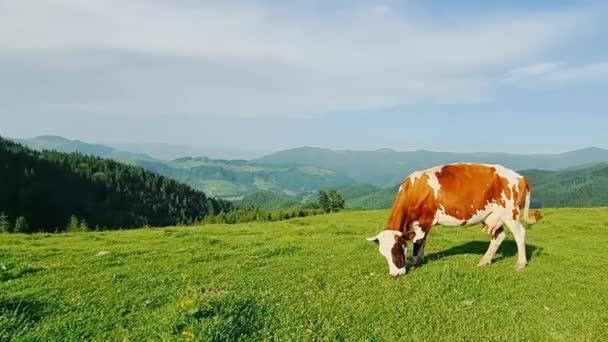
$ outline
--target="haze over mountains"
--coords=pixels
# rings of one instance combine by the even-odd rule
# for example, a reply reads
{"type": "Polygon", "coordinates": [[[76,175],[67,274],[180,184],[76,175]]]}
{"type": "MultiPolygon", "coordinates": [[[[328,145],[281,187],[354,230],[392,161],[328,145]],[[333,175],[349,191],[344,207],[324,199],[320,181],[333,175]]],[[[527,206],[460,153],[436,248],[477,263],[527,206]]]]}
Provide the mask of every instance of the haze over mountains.
{"type": "Polygon", "coordinates": [[[584,149],[555,154],[516,154],[484,152],[480,153],[459,153],[424,151],[397,151],[390,149],[383,149],[375,151],[355,151],[343,150],[339,151],[320,148],[303,147],[295,149],[282,151],[254,160],[252,162],[268,165],[313,165],[333,170],[346,175],[358,181],[384,187],[397,184],[408,174],[416,170],[447,163],[460,162],[479,162],[500,164],[518,170],[534,169],[549,170],[557,170],[608,161],[608,150],[593,147],[584,149]]]}
{"type": "MultiPolygon", "coordinates": [[[[369,208],[380,208],[390,206],[396,185],[412,171],[441,164],[464,161],[471,162],[498,163],[531,175],[533,182],[539,183],[541,199],[546,202],[543,192],[551,194],[551,190],[564,198],[568,198],[568,191],[594,191],[599,188],[594,182],[603,181],[607,170],[608,154],[608,150],[594,147],[554,154],[516,154],[484,152],[480,153],[461,153],[422,151],[397,151],[390,149],[371,151],[334,150],[321,148],[305,147],[276,152],[256,159],[243,160],[212,159],[205,156],[186,156],[170,160],[154,158],[146,154],[120,150],[112,147],[52,136],[41,136],[36,138],[16,140],[28,146],[38,149],[46,148],[66,152],[79,152],[130,163],[186,183],[213,196],[243,200],[248,203],[272,207],[280,203],[297,203],[310,199],[318,189],[337,187],[343,191],[348,202],[352,207],[369,208]],[[573,184],[560,184],[560,179],[565,179],[573,184]]],[[[559,204],[570,203],[566,199],[559,204]]]]}
{"type": "Polygon", "coordinates": [[[304,165],[298,166],[286,166],[264,165],[250,162],[245,160],[233,160],[213,159],[206,157],[183,157],[171,160],[166,160],[154,158],[146,154],[123,151],[107,146],[66,139],[62,137],[46,135],[29,139],[12,139],[35,149],[53,149],[63,152],[78,152],[116,160],[140,166],[146,169],[181,181],[212,196],[231,198],[238,198],[257,191],[270,191],[292,196],[313,192],[321,188],[354,184],[355,180],[327,169],[304,165]]]}
{"type": "Polygon", "coordinates": [[[117,150],[128,151],[146,154],[155,158],[169,160],[179,158],[185,156],[205,156],[209,158],[220,159],[252,159],[261,157],[268,153],[268,151],[254,150],[243,148],[236,148],[213,146],[209,146],[201,147],[184,145],[161,143],[110,143],[109,145],[117,150]]]}

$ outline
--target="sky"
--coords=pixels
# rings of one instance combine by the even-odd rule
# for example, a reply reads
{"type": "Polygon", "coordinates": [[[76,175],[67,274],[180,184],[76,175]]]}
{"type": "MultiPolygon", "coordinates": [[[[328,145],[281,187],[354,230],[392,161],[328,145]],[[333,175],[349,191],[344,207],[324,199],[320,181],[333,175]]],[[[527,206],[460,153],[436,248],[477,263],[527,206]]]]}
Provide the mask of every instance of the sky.
{"type": "Polygon", "coordinates": [[[455,1],[296,0],[292,1],[121,0],[0,0],[0,135],[22,138],[51,134],[98,143],[164,143],[221,148],[272,151],[301,146],[370,150],[383,148],[466,152],[493,151],[524,153],[552,153],[594,146],[608,149],[608,95],[608,20],[608,5],[600,1],[455,1]]]}

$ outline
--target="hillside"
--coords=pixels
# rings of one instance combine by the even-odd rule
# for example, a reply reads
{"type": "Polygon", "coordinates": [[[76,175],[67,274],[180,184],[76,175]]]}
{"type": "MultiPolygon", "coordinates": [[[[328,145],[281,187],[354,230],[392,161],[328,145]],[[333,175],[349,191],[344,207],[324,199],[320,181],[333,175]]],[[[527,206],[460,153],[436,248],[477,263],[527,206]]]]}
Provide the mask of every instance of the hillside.
{"type": "Polygon", "coordinates": [[[398,186],[387,188],[378,188],[374,191],[360,194],[359,196],[346,194],[344,195],[346,207],[354,209],[381,209],[390,208],[397,194],[398,186]]]}
{"type": "Polygon", "coordinates": [[[282,167],[278,166],[264,166],[242,160],[219,160],[202,157],[193,158],[185,157],[173,161],[161,162],[140,161],[138,164],[150,170],[158,172],[184,182],[215,196],[230,197],[242,196],[259,191],[271,191],[294,196],[326,187],[341,186],[355,183],[352,179],[330,170],[309,166],[282,167]]]}
{"type": "Polygon", "coordinates": [[[136,153],[119,150],[105,145],[87,143],[79,140],[71,140],[63,137],[50,135],[44,135],[29,139],[10,139],[12,140],[26,146],[36,150],[41,150],[45,149],[68,153],[77,152],[81,153],[81,154],[113,159],[118,161],[132,163],[141,160],[152,160],[154,159],[145,154],[141,153],[136,153]]]}
{"type": "Polygon", "coordinates": [[[480,268],[476,266],[490,240],[479,228],[434,228],[427,243],[428,262],[396,280],[389,275],[386,261],[378,252],[377,245],[364,239],[375,234],[388,215],[387,211],[351,212],[271,223],[260,223],[52,235],[0,234],[0,341],[429,341],[604,341],[608,340],[607,314],[608,300],[608,265],[604,257],[608,243],[608,209],[546,209],[544,219],[527,233],[528,267],[522,271],[514,271],[516,247],[510,234],[499,249],[493,264],[480,268]]]}
{"type": "Polygon", "coordinates": [[[300,196],[292,196],[270,191],[259,191],[247,195],[240,201],[236,202],[239,206],[246,207],[253,207],[263,209],[279,209],[295,207],[303,203],[305,199],[300,196]]]}
{"type": "Polygon", "coordinates": [[[544,206],[551,207],[561,207],[570,206],[581,207],[608,206],[608,164],[601,164],[599,165],[571,170],[557,171],[528,170],[521,173],[529,177],[533,187],[533,196],[536,201],[540,201],[544,206]]]}
{"type": "Polygon", "coordinates": [[[299,195],[326,187],[350,185],[355,182],[348,177],[327,169],[310,166],[291,166],[287,167],[262,165],[244,160],[234,160],[212,159],[205,157],[184,157],[172,160],[164,160],[156,159],[144,154],[121,151],[108,146],[91,144],[76,140],[69,140],[61,137],[51,136],[43,136],[17,141],[36,149],[52,149],[62,152],[79,152],[130,163],[171,178],[187,184],[212,196],[228,198],[239,198],[258,191],[271,191],[292,196],[299,195]]]}
{"type": "Polygon", "coordinates": [[[186,185],[140,168],[97,157],[91,157],[76,153],[71,154],[53,151],[35,151],[10,141],[0,138],[0,212],[7,214],[10,222],[15,223],[18,217],[23,217],[29,226],[27,230],[60,231],[65,229],[69,219],[72,215],[85,220],[91,229],[97,228],[106,229],[140,227],[146,225],[162,226],[198,221],[210,214],[229,209],[232,205],[227,202],[210,198],[186,185]]]}
{"type": "MultiPolygon", "coordinates": [[[[559,171],[533,170],[524,170],[519,173],[528,176],[533,187],[532,201],[546,207],[579,207],[608,206],[608,164],[603,163],[591,166],[581,167],[559,171]]],[[[368,191],[354,192],[355,186],[345,193],[346,205],[351,208],[366,209],[376,209],[389,208],[392,204],[396,195],[398,186],[387,188],[372,188],[365,186],[368,191]]]]}
{"type": "Polygon", "coordinates": [[[608,162],[608,150],[596,148],[591,148],[556,154],[533,154],[529,155],[500,153],[454,153],[448,152],[414,151],[401,152],[389,149],[383,149],[375,151],[363,151],[335,150],[316,148],[305,147],[278,152],[253,161],[263,165],[310,165],[330,169],[350,177],[360,183],[367,183],[383,187],[393,186],[399,183],[405,176],[414,171],[442,164],[457,162],[473,162],[496,163],[518,170],[530,169],[557,170],[585,164],[596,164],[602,162],[608,162]]]}

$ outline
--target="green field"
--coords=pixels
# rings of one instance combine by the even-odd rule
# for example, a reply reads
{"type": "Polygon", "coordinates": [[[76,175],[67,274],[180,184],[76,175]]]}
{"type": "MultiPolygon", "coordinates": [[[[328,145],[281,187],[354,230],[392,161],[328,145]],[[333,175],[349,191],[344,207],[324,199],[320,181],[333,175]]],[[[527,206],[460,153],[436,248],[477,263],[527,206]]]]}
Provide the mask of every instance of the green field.
{"type": "Polygon", "coordinates": [[[294,341],[519,341],[608,341],[608,209],[548,209],[542,222],[533,226],[528,233],[527,245],[529,265],[524,271],[514,271],[516,249],[510,233],[497,254],[495,263],[480,269],[476,265],[487,247],[488,239],[478,226],[466,229],[437,227],[430,234],[427,247],[428,262],[400,278],[389,277],[386,262],[373,244],[364,239],[377,232],[386,219],[387,211],[350,212],[281,222],[52,235],[0,235],[0,341],[176,341],[187,340],[216,341],[253,340],[294,341]],[[95,256],[99,251],[110,251],[107,256],[95,256]]]}

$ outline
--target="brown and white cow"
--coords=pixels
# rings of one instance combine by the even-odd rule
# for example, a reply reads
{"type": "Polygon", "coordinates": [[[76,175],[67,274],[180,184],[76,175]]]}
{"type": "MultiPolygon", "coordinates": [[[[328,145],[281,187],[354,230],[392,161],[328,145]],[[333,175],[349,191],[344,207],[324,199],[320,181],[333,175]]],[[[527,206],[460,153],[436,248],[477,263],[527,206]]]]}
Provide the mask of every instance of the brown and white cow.
{"type": "Polygon", "coordinates": [[[393,204],[384,230],[368,240],[378,242],[379,251],[387,260],[390,274],[397,277],[406,273],[407,242],[413,239],[413,257],[416,263],[424,259],[424,247],[427,236],[434,225],[455,226],[465,227],[483,223],[485,229],[491,236],[489,247],[479,263],[479,267],[490,264],[494,255],[505,238],[504,225],[512,232],[517,245],[518,254],[516,269],[523,269],[527,264],[525,245],[526,230],[520,221],[520,214],[527,225],[528,212],[530,204],[531,186],[525,177],[501,165],[465,163],[457,163],[434,167],[412,173],[402,182],[393,204]]]}

